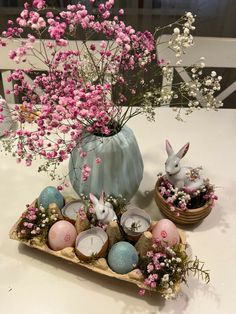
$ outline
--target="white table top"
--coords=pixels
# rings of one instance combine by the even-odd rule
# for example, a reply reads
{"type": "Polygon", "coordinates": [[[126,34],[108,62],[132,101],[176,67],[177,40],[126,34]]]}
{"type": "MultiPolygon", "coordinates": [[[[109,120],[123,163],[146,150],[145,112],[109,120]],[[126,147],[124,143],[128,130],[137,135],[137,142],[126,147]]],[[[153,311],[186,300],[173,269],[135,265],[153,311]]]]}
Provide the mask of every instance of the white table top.
{"type": "Polygon", "coordinates": [[[30,168],[17,164],[13,158],[0,154],[0,199],[1,203],[0,252],[0,314],[7,314],[23,313],[28,314],[72,314],[76,313],[87,314],[98,313],[127,314],[184,313],[233,314],[236,310],[235,286],[236,282],[236,207],[236,195],[235,191],[236,177],[236,110],[223,109],[219,112],[212,112],[200,111],[196,112],[183,123],[177,121],[173,118],[174,114],[170,109],[158,109],[157,121],[153,123],[146,122],[145,117],[137,117],[128,124],[135,132],[143,157],[145,165],[144,177],[139,190],[134,200],[141,208],[147,208],[154,218],[158,219],[163,218],[153,200],[152,193],[146,196],[145,191],[152,191],[154,187],[157,173],[164,170],[164,162],[166,158],[164,143],[167,137],[176,150],[189,140],[191,143],[190,149],[184,160],[185,164],[191,166],[203,166],[205,174],[218,186],[217,193],[219,200],[210,215],[200,225],[186,228],[187,241],[191,244],[193,254],[206,262],[206,267],[211,270],[211,281],[209,285],[205,285],[193,277],[189,277],[189,288],[182,284],[182,295],[175,301],[166,301],[159,296],[147,293],[143,298],[138,296],[138,289],[133,285],[96,274],[77,266],[27,247],[9,239],[8,232],[25,208],[25,205],[35,199],[43,188],[51,183],[45,174],[37,174],[36,165],[30,168]]]}

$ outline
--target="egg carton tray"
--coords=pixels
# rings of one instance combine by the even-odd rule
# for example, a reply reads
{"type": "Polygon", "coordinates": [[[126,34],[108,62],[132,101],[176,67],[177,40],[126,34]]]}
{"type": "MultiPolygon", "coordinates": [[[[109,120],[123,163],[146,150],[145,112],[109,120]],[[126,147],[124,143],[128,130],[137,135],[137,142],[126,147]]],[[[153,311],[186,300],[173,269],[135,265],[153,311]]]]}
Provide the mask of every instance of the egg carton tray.
{"type": "MultiPolygon", "coordinates": [[[[135,269],[130,272],[126,274],[119,274],[111,270],[107,262],[106,258],[102,257],[94,260],[91,262],[85,262],[79,259],[75,251],[75,247],[68,247],[59,251],[54,251],[45,243],[42,244],[37,237],[33,238],[29,240],[25,240],[18,237],[17,232],[17,227],[21,220],[21,217],[14,225],[11,229],[9,235],[11,239],[19,241],[27,246],[47,253],[86,268],[94,272],[110,277],[114,278],[134,284],[138,286],[139,288],[153,291],[157,290],[146,286],[144,283],[144,278],[140,271],[135,269]]],[[[135,246],[137,250],[140,255],[144,256],[146,252],[150,250],[153,242],[152,235],[150,231],[145,231],[142,235],[138,241],[135,246]]],[[[183,250],[185,250],[186,239],[184,231],[180,229],[178,229],[183,250]]],[[[64,199],[66,204],[74,199],[70,197],[64,199]]],[[[179,291],[181,285],[177,283],[175,286],[175,291],[179,291]]],[[[50,204],[50,207],[58,210],[56,204],[50,204]]],[[[158,221],[153,221],[152,224],[153,225],[158,221]]],[[[35,204],[37,200],[32,203],[35,204]]],[[[115,222],[111,222],[111,224],[115,222]]]]}

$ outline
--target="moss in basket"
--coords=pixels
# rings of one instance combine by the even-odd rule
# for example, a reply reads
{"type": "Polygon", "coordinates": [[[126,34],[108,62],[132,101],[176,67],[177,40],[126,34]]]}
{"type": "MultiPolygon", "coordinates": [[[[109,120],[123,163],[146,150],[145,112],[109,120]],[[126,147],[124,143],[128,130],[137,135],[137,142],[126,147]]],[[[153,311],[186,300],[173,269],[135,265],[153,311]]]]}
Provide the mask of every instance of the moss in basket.
{"type": "MultiPolygon", "coordinates": [[[[182,282],[187,283],[187,277],[191,271],[195,275],[202,278],[207,284],[210,280],[209,271],[204,269],[204,263],[200,262],[196,256],[195,260],[191,260],[183,248],[183,244],[177,244],[171,248],[167,246],[163,246],[159,240],[157,239],[153,245],[153,249],[147,252],[147,254],[144,258],[140,259],[139,265],[138,265],[144,277],[144,283],[146,287],[152,288],[159,292],[167,299],[174,298],[176,295],[176,286],[182,282]]],[[[144,294],[146,290],[142,289],[140,291],[140,295],[144,294]]]]}
{"type": "Polygon", "coordinates": [[[42,244],[46,242],[47,238],[48,231],[52,224],[58,220],[58,215],[56,212],[51,214],[48,210],[44,209],[42,206],[38,207],[37,205],[26,205],[26,211],[22,213],[21,219],[17,227],[17,235],[19,239],[26,240],[30,240],[36,237],[37,237],[42,244]]]}

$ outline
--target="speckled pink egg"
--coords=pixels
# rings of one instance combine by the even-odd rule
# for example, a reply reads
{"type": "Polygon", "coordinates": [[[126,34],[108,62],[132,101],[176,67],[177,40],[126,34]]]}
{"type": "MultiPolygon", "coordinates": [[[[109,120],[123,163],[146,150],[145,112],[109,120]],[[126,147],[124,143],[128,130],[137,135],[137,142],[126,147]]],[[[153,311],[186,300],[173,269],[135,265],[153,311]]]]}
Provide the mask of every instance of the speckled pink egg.
{"type": "Polygon", "coordinates": [[[75,243],[75,241],[77,234],[76,230],[73,224],[65,220],[63,220],[56,222],[50,229],[48,235],[48,242],[51,249],[56,251],[61,250],[67,247],[73,247],[75,243]]]}
{"type": "Polygon", "coordinates": [[[157,239],[161,240],[162,244],[165,244],[171,247],[176,244],[179,243],[180,239],[178,231],[174,223],[168,219],[161,219],[155,224],[152,230],[152,234],[154,238],[159,238],[157,239]]]}

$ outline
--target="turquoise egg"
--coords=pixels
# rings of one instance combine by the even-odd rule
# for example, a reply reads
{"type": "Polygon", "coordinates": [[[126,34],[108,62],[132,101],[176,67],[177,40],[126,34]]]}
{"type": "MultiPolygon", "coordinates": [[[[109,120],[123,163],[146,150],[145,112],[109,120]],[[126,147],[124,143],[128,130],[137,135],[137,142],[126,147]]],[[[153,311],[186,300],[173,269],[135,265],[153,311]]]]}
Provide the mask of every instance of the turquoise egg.
{"type": "Polygon", "coordinates": [[[49,186],[44,189],[43,189],[38,198],[38,206],[42,206],[46,209],[48,209],[49,204],[52,203],[56,203],[59,209],[62,209],[64,205],[64,199],[62,195],[56,188],[52,186],[49,186]]]}
{"type": "Polygon", "coordinates": [[[129,243],[129,242],[122,241],[113,245],[108,255],[108,263],[111,269],[115,272],[121,274],[125,274],[131,271],[137,266],[139,258],[138,259],[138,254],[134,246],[129,243]]]}

